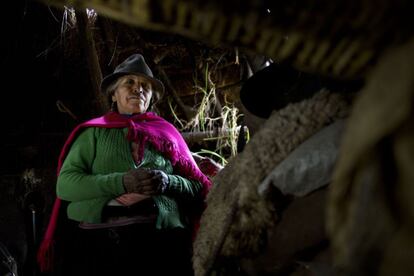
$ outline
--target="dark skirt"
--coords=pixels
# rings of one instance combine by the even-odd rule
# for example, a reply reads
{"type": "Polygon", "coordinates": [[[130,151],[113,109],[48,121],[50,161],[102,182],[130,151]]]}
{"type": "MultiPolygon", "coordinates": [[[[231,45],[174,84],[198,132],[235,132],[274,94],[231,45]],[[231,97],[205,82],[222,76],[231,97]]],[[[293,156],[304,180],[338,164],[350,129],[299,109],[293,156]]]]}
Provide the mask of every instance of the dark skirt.
{"type": "Polygon", "coordinates": [[[59,253],[60,259],[55,271],[57,275],[168,275],[193,275],[191,259],[192,244],[190,231],[181,228],[157,230],[154,223],[142,223],[99,229],[82,229],[78,227],[78,223],[71,221],[71,234],[65,238],[59,253]]]}

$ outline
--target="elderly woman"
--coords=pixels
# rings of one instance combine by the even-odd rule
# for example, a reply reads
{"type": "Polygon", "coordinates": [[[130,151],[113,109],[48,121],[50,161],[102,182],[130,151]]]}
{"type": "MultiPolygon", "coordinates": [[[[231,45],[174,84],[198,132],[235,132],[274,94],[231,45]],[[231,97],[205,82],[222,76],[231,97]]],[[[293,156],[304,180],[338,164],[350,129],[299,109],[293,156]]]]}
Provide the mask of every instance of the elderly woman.
{"type": "Polygon", "coordinates": [[[47,270],[50,250],[54,235],[58,238],[60,234],[53,235],[57,222],[57,215],[64,206],[72,233],[61,251],[62,261],[58,268],[63,275],[157,275],[162,274],[191,275],[191,226],[195,211],[202,208],[203,198],[209,187],[210,183],[207,177],[203,175],[195,163],[187,146],[178,131],[169,123],[155,114],[147,111],[164,90],[162,83],[154,77],[142,55],[134,54],[119,65],[113,73],[104,78],[100,87],[112,103],[112,112],[79,125],[71,134],[62,151],[60,158],[57,185],[57,198],[45,237],[38,253],[38,260],[42,270],[47,270]]]}

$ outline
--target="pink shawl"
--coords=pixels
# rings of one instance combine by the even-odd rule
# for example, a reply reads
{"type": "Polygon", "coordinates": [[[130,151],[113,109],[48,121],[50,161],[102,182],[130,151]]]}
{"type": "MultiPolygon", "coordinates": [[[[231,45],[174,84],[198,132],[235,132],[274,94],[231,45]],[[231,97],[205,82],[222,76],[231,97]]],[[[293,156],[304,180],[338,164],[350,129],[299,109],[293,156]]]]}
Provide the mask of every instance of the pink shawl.
{"type": "MultiPolygon", "coordinates": [[[[211,182],[200,170],[195,162],[187,145],[181,135],[174,126],[162,118],[150,112],[127,117],[114,112],[110,112],[103,116],[90,120],[79,125],[72,131],[63,147],[59,157],[57,172],[58,175],[72,143],[83,128],[92,127],[115,128],[121,128],[128,127],[127,140],[138,143],[138,155],[141,161],[143,156],[145,145],[148,141],[158,151],[162,153],[172,164],[176,173],[190,179],[197,180],[203,184],[203,196],[205,197],[211,186],[211,182]]],[[[51,271],[53,260],[53,252],[54,234],[56,229],[58,216],[61,208],[61,200],[57,197],[53,206],[52,212],[45,235],[40,245],[37,257],[38,263],[41,271],[51,271]]]]}

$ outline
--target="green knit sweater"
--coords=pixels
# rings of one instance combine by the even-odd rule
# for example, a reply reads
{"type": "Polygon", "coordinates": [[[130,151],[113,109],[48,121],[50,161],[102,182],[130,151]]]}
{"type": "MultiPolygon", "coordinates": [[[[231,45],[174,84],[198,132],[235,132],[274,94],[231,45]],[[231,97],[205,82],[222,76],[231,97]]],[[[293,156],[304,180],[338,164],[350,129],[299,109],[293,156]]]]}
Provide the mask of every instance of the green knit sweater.
{"type": "Polygon", "coordinates": [[[59,198],[70,202],[67,209],[68,218],[81,222],[96,223],[101,223],[101,215],[103,207],[111,200],[125,192],[122,181],[124,173],[132,168],[142,167],[162,170],[168,175],[169,185],[164,194],[153,197],[159,211],[156,225],[158,229],[164,228],[185,227],[188,223],[184,212],[185,206],[196,200],[200,200],[202,187],[201,183],[187,179],[178,175],[173,175],[173,168],[170,161],[166,159],[149,145],[147,145],[144,154],[143,161],[137,165],[132,156],[131,143],[126,140],[127,128],[102,128],[88,127],[76,139],[66,157],[57,180],[57,194],[59,198]]]}

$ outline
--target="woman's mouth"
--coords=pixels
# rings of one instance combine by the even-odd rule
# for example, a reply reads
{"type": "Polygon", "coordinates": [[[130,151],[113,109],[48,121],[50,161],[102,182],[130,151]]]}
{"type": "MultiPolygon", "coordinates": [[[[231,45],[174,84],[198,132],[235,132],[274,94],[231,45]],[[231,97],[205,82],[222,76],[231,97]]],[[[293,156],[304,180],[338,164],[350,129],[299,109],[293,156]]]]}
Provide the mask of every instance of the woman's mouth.
{"type": "Polygon", "coordinates": [[[139,100],[144,101],[146,100],[142,97],[136,96],[130,96],[129,95],[128,100],[139,100]]]}

